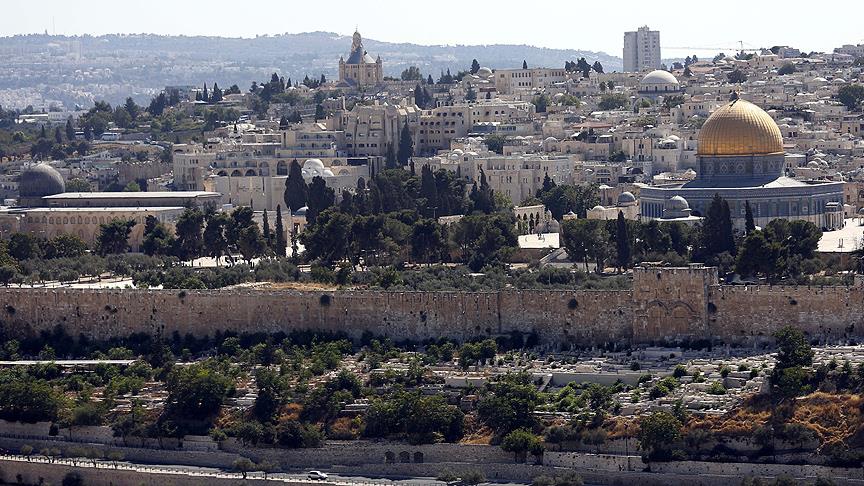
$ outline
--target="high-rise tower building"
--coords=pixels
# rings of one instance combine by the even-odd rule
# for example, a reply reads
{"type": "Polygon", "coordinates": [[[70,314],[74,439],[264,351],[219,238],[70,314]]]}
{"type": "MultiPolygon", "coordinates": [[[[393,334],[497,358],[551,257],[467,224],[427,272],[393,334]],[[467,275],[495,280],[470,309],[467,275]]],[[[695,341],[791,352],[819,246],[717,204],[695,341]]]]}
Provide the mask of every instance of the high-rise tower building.
{"type": "Polygon", "coordinates": [[[642,26],[637,31],[625,32],[624,38],[623,57],[623,70],[626,72],[635,72],[655,70],[661,67],[660,31],[651,31],[648,26],[642,26]]]}

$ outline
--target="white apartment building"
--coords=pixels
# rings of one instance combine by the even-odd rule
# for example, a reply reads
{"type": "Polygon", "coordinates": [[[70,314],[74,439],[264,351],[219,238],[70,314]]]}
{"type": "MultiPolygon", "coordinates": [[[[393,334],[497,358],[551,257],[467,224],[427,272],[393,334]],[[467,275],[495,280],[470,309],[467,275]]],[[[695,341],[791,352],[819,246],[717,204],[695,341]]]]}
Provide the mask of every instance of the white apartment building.
{"type": "Polygon", "coordinates": [[[625,32],[624,36],[623,59],[623,68],[625,72],[635,72],[655,70],[661,67],[660,31],[651,31],[648,26],[642,26],[637,31],[625,32]]]}
{"type": "Polygon", "coordinates": [[[567,79],[567,74],[564,68],[532,68],[530,69],[500,69],[494,71],[494,75],[495,86],[498,93],[506,95],[525,90],[530,91],[546,88],[558,83],[564,83],[567,79]]]}

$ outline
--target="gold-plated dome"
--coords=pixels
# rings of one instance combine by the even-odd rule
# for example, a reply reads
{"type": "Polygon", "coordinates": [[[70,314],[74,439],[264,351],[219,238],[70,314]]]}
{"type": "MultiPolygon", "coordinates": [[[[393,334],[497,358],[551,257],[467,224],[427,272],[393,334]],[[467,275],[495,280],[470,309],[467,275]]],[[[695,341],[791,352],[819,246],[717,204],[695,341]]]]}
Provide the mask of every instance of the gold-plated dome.
{"type": "Polygon", "coordinates": [[[699,133],[698,142],[698,156],[742,156],[775,154],[784,152],[781,132],[771,116],[754,104],[741,99],[735,99],[727,104],[722,106],[712,113],[703,125],[699,133]]]}

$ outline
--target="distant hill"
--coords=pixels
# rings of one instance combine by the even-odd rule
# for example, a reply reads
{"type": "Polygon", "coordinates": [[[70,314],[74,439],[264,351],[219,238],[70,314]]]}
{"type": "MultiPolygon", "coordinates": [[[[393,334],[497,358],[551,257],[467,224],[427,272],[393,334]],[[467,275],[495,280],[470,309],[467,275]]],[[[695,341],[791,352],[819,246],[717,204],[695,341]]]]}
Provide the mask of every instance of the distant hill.
{"type": "MultiPolygon", "coordinates": [[[[351,37],[327,32],[311,32],[246,38],[167,36],[149,34],[88,36],[77,37],[33,35],[0,38],[0,51],[22,53],[21,47],[35,48],[48,45],[66,47],[80,40],[82,58],[109,56],[142,58],[167,56],[171,58],[278,66],[285,65],[279,71],[296,76],[303,71],[335,75],[340,54],[346,56],[351,44],[351,37]]],[[[531,66],[552,67],[563,66],[566,61],[584,57],[591,62],[599,60],[608,71],[621,70],[623,60],[605,53],[574,49],[553,49],[523,45],[425,45],[387,42],[364,38],[364,46],[374,56],[381,55],[388,74],[397,76],[406,66],[415,65],[425,72],[467,69],[473,59],[478,59],[482,65],[494,68],[519,68],[525,59],[531,66]]]]}
{"type": "MultiPolygon", "coordinates": [[[[266,80],[273,71],[296,80],[304,76],[317,77],[322,73],[331,79],[337,76],[339,56],[348,56],[352,37],[326,32],[310,32],[250,38],[233,38],[206,36],[168,36],[148,34],[85,36],[20,35],[0,38],[0,65],[27,72],[28,76],[0,75],[0,88],[24,88],[35,79],[45,83],[50,95],[65,99],[67,94],[50,88],[64,82],[77,87],[84,83],[99,84],[101,88],[85,88],[83,92],[112,99],[127,91],[138,98],[169,84],[198,84],[217,81],[222,85],[237,84],[245,89],[254,81],[266,80]],[[98,89],[125,84],[128,88],[99,93],[98,89]]],[[[431,46],[364,39],[364,46],[372,56],[380,55],[384,62],[385,75],[397,77],[408,66],[417,66],[424,75],[430,74],[437,79],[441,71],[449,69],[454,73],[469,68],[473,59],[493,69],[521,67],[523,60],[536,67],[563,67],[565,62],[584,57],[591,63],[599,60],[607,71],[622,70],[622,59],[604,53],[574,49],[552,49],[523,45],[445,45],[431,46]]]]}

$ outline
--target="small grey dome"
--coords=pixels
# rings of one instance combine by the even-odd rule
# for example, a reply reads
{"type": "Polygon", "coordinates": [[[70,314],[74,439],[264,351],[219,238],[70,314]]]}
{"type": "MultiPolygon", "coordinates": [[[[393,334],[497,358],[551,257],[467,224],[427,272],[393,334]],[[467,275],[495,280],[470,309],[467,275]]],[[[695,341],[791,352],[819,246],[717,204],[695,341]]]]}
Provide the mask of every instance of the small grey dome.
{"type": "Polygon", "coordinates": [[[65,192],[65,183],[61,174],[55,169],[47,164],[40,163],[26,168],[21,171],[19,179],[19,198],[25,198],[34,199],[65,192]]]}
{"type": "Polygon", "coordinates": [[[689,204],[686,199],[681,196],[676,195],[666,201],[664,205],[664,210],[679,211],[690,210],[689,204]]]}
{"type": "Polygon", "coordinates": [[[636,204],[636,198],[630,191],[626,191],[621,193],[618,197],[617,202],[618,206],[628,206],[636,204]]]}

